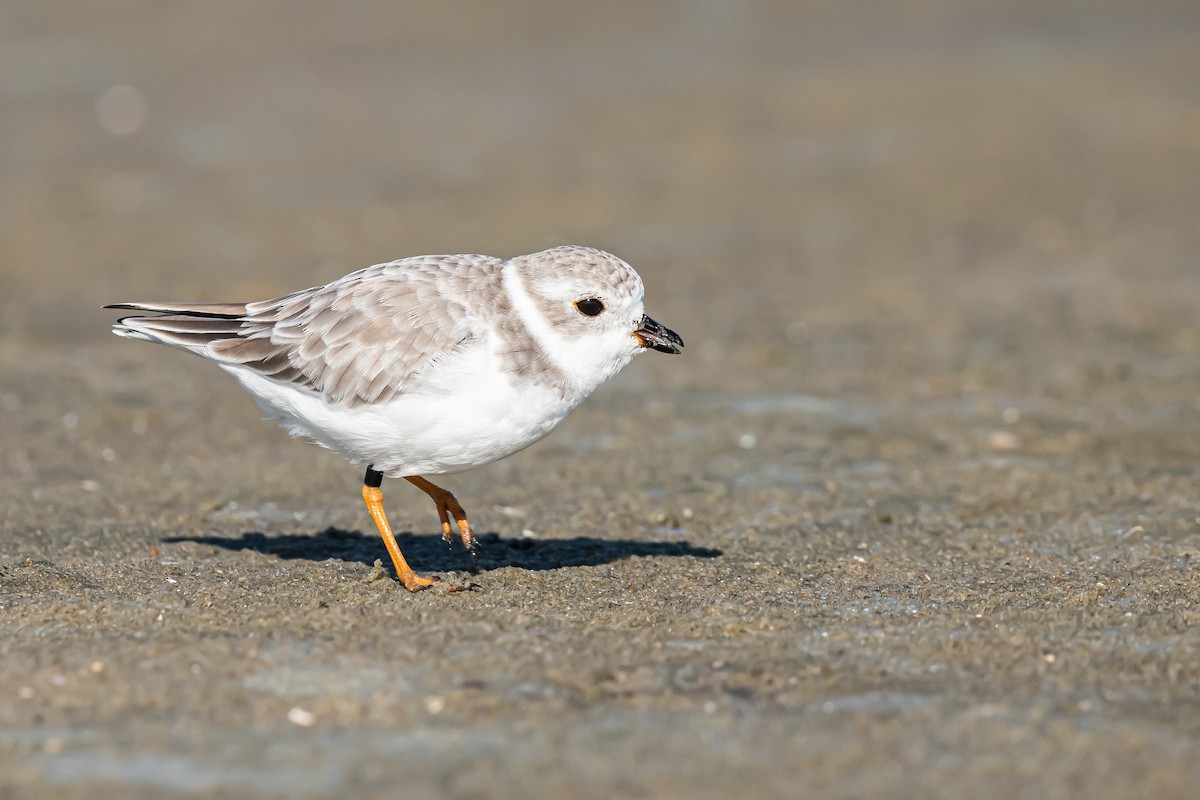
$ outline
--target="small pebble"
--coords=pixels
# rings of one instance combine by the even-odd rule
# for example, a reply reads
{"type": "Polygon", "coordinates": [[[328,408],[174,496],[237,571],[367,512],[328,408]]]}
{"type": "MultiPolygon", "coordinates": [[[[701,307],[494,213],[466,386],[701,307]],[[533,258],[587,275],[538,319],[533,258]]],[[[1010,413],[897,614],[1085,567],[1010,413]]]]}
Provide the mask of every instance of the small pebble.
{"type": "Polygon", "coordinates": [[[306,727],[310,727],[315,724],[316,719],[315,714],[300,707],[293,707],[288,711],[287,716],[288,720],[297,726],[306,727]]]}

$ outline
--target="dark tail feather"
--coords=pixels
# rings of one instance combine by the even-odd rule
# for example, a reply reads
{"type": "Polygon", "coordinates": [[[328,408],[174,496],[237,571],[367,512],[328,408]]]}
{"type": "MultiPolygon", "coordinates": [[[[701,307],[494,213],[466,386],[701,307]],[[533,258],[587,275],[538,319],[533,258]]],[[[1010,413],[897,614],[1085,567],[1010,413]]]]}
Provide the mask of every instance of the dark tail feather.
{"type": "Polygon", "coordinates": [[[140,311],[161,314],[174,314],[194,317],[223,318],[229,319],[243,317],[247,311],[247,306],[243,303],[214,303],[202,302],[198,303],[162,302],[124,302],[104,306],[104,308],[140,311]]]}
{"type": "Polygon", "coordinates": [[[119,319],[113,326],[112,332],[119,336],[170,345],[206,354],[209,345],[216,341],[236,337],[242,329],[246,308],[245,304],[222,303],[118,303],[104,307],[149,312],[155,316],[129,316],[119,319]]]}

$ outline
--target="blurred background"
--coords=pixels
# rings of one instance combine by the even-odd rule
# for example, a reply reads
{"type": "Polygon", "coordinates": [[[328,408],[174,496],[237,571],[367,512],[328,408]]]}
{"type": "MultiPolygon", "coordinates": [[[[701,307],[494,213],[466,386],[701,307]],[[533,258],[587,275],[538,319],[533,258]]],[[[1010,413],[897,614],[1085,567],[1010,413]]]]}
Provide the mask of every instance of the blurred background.
{"type": "Polygon", "coordinates": [[[505,256],[571,241],[611,249],[643,271],[653,311],[689,334],[693,368],[752,357],[787,370],[827,347],[838,364],[852,360],[864,326],[898,337],[896,356],[944,359],[960,366],[997,348],[1040,347],[1049,327],[1117,339],[1152,312],[1187,323],[1154,350],[1194,343],[1193,295],[1171,289],[1180,281],[1194,290],[1198,229],[1200,10],[1194,2],[981,3],[915,0],[850,6],[839,2],[522,3],[6,3],[0,10],[0,281],[0,335],[7,347],[104,340],[104,301],[135,298],[259,298],[328,280],[368,264],[426,252],[484,252],[505,256]]]}
{"type": "MultiPolygon", "coordinates": [[[[179,536],[312,535],[329,525],[365,531],[356,470],[314,448],[288,443],[223,374],[183,354],[112,338],[103,304],[123,300],[254,300],[329,281],[359,267],[421,253],[479,252],[506,257],[568,242],[602,247],[632,263],[646,280],[648,312],[688,341],[683,357],[641,357],[538,448],[449,482],[486,531],[640,540],[675,536],[721,552],[722,584],[676,557],[652,598],[595,632],[592,599],[556,604],[524,569],[485,571],[486,592],[455,597],[459,614],[473,614],[495,683],[470,696],[472,709],[502,727],[537,718],[548,740],[524,755],[472,739],[472,720],[455,727],[491,766],[544,764],[541,754],[602,752],[610,738],[646,745],[621,760],[667,776],[694,751],[693,797],[745,776],[765,782],[830,770],[829,785],[891,789],[901,752],[948,795],[991,775],[996,796],[1017,796],[1051,772],[1061,788],[1186,797],[1196,780],[1196,586],[1200,550],[1194,480],[1200,441],[1200,7],[1196,0],[1009,0],[602,2],[42,2],[0,2],[0,562],[61,565],[19,584],[24,610],[5,652],[9,685],[58,686],[36,713],[66,731],[109,730],[123,744],[159,747],[164,718],[189,754],[219,752],[228,726],[253,725],[295,745],[300,768],[313,752],[283,715],[293,701],[213,673],[182,706],[173,694],[194,672],[183,654],[128,704],[117,691],[51,685],[50,665],[103,657],[110,677],[147,660],[124,637],[164,587],[158,550],[273,586],[278,574],[295,575],[301,598],[335,566],[163,542],[179,536]],[[490,624],[556,642],[561,654],[610,634],[561,679],[526,661],[521,635],[505,650],[490,624]],[[666,678],[604,694],[623,657],[650,676],[690,668],[690,695],[666,678]],[[709,649],[653,650],[679,624],[681,600],[709,649]],[[115,635],[110,651],[75,637],[71,614],[115,635]],[[1005,611],[1008,628],[960,627],[1005,611]],[[499,686],[551,687],[537,700],[499,686]],[[630,707],[685,715],[623,718],[630,707]],[[1125,729],[1095,737],[1097,719],[1125,729]]],[[[264,588],[236,624],[189,605],[193,625],[155,657],[170,660],[219,628],[234,642],[262,621],[305,658],[280,650],[279,667],[361,655],[367,617],[345,617],[329,654],[314,643],[305,607],[264,588]]],[[[442,649],[471,630],[421,640],[428,670],[397,689],[405,708],[426,708],[464,661],[442,649]]],[[[433,539],[430,509],[395,490],[394,525],[433,539]]],[[[5,695],[0,722],[25,743],[42,741],[30,707],[5,695]]],[[[244,596],[207,572],[199,590],[241,609],[244,596]]],[[[90,760],[43,772],[86,791],[90,760]]],[[[346,586],[360,586],[375,543],[345,561],[346,586]]],[[[600,766],[596,796],[637,795],[600,766]]],[[[576,587],[587,567],[549,572],[556,587],[576,587]]],[[[367,702],[346,720],[390,730],[367,702]]],[[[226,673],[252,672],[269,655],[253,652],[226,673]]],[[[425,598],[371,613],[423,614],[425,598]]],[[[643,568],[627,559],[610,568],[640,582],[643,568]]],[[[229,758],[258,762],[259,740],[229,758]]]]}

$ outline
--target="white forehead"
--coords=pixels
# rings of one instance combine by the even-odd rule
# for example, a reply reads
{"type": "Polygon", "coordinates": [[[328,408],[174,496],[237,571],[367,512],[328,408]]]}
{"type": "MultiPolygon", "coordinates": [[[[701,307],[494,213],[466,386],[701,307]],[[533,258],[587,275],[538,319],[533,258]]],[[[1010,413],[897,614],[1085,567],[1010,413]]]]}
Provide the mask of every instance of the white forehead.
{"type": "Polygon", "coordinates": [[[597,294],[612,302],[639,300],[644,296],[643,284],[637,273],[623,260],[609,253],[592,248],[577,246],[562,246],[512,259],[514,264],[518,264],[527,287],[536,293],[548,296],[597,294]]]}

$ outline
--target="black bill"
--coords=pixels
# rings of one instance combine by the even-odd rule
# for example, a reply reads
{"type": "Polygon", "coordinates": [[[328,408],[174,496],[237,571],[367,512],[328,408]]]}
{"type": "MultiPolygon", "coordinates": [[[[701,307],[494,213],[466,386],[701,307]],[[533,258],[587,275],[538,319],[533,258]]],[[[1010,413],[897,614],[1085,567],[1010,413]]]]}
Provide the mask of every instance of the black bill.
{"type": "Polygon", "coordinates": [[[642,346],[661,352],[673,354],[679,354],[684,343],[679,335],[645,315],[641,319],[639,327],[633,332],[634,337],[639,341],[642,346]]]}

